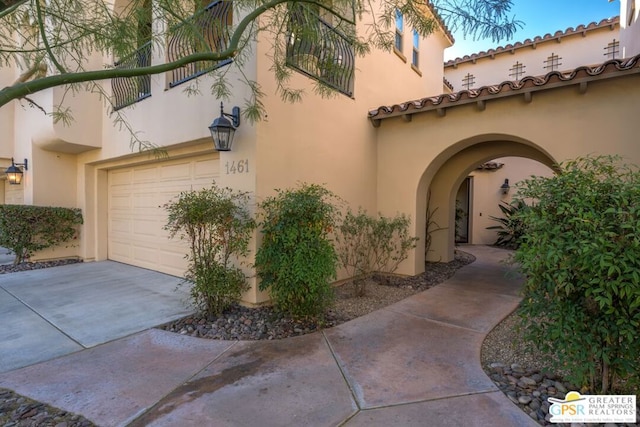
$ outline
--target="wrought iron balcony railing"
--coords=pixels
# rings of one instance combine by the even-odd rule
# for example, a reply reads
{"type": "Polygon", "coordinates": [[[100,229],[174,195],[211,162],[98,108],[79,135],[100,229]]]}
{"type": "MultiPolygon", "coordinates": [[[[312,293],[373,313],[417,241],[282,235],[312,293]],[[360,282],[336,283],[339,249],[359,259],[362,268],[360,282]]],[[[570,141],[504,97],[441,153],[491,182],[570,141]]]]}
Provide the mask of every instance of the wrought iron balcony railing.
{"type": "MultiPolygon", "coordinates": [[[[221,52],[227,48],[229,41],[229,34],[228,29],[232,22],[232,1],[220,0],[212,3],[203,10],[197,13],[186,22],[172,28],[167,45],[167,61],[171,62],[198,52],[221,52]]],[[[198,61],[176,69],[171,72],[169,80],[169,87],[173,87],[204,74],[214,69],[230,63],[231,59],[219,61],[198,61]]]]}
{"type": "Polygon", "coordinates": [[[324,20],[317,14],[301,4],[296,4],[297,9],[292,13],[286,53],[287,65],[314,79],[320,81],[346,95],[353,97],[355,60],[354,49],[348,38],[324,20]]]}
{"type": "MultiPolygon", "coordinates": [[[[112,101],[114,109],[120,109],[142,100],[151,96],[151,78],[148,74],[144,76],[113,78],[111,82],[112,86],[112,101]]],[[[151,42],[147,42],[130,55],[114,64],[115,68],[124,69],[132,69],[151,65],[151,57],[152,47],[151,42]]]]}

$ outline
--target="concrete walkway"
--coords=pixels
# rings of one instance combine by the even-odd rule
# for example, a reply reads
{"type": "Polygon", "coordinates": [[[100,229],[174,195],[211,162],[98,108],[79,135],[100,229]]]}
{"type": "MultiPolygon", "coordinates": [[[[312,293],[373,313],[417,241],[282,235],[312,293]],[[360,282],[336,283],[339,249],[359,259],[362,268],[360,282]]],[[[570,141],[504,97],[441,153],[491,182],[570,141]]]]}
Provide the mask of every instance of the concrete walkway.
{"type": "Polygon", "coordinates": [[[507,253],[490,247],[467,247],[479,259],[463,269],[447,282],[376,312],[323,332],[279,341],[239,342],[213,341],[182,336],[158,330],[149,330],[42,363],[0,374],[0,386],[84,416],[102,426],[391,426],[533,426],[537,425],[503,395],[481,369],[479,355],[482,341],[491,328],[518,305],[518,279],[506,276],[500,261],[507,253]]]}

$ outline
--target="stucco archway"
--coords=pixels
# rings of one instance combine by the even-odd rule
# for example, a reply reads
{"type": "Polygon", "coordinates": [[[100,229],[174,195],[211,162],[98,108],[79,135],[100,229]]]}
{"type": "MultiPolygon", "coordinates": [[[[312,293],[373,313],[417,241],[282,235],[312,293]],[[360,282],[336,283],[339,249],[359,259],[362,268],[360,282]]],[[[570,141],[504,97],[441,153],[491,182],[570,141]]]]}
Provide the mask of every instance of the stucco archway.
{"type": "Polygon", "coordinates": [[[494,158],[510,156],[523,157],[537,161],[551,168],[557,163],[547,152],[532,142],[512,135],[480,135],[455,143],[436,157],[426,168],[418,184],[416,196],[416,224],[418,232],[424,233],[425,238],[420,240],[423,246],[417,248],[416,267],[423,265],[425,260],[447,262],[453,260],[454,255],[455,211],[455,195],[461,183],[478,165],[494,158]],[[437,226],[438,230],[431,233],[429,253],[425,256],[426,231],[427,206],[432,213],[431,219],[437,226]]]}

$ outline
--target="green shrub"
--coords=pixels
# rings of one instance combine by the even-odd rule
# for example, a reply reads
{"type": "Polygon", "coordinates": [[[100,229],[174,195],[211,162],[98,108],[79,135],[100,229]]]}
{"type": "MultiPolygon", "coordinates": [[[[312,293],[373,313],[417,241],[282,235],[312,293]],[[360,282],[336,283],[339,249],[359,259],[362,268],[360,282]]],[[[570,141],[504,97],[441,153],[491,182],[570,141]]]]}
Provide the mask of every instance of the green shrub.
{"type": "Polygon", "coordinates": [[[516,249],[519,245],[520,240],[524,234],[525,230],[523,222],[518,214],[522,211],[528,208],[527,204],[522,200],[516,199],[509,204],[502,202],[499,207],[505,217],[501,218],[490,216],[490,219],[499,223],[501,225],[486,227],[486,229],[493,230],[497,230],[497,239],[494,245],[512,249],[516,249]]]}
{"type": "Polygon", "coordinates": [[[168,215],[168,221],[164,228],[169,231],[172,238],[178,234],[189,242],[190,251],[187,257],[189,265],[185,278],[192,283],[191,296],[195,306],[209,314],[220,314],[233,303],[239,300],[242,294],[248,287],[244,273],[232,263],[232,257],[247,256],[249,242],[256,224],[248,210],[249,197],[247,193],[236,192],[228,188],[219,188],[215,184],[211,187],[197,191],[183,192],[173,201],[165,205],[168,215]]]}
{"type": "Polygon", "coordinates": [[[401,262],[407,258],[409,251],[415,247],[417,238],[409,236],[410,218],[404,215],[398,215],[392,219],[382,216],[377,218],[370,216],[360,209],[356,215],[349,210],[339,228],[339,236],[340,242],[338,251],[340,260],[350,276],[354,277],[354,283],[357,296],[363,296],[366,292],[366,283],[376,272],[389,274],[395,272],[401,262]]]}
{"type": "Polygon", "coordinates": [[[0,205],[0,245],[12,251],[16,256],[13,264],[25,262],[34,252],[52,247],[69,241],[77,237],[78,230],[77,226],[84,223],[80,209],[26,205],[0,205]]]}
{"type": "Polygon", "coordinates": [[[278,190],[276,196],[268,198],[260,204],[261,211],[262,243],[256,254],[255,266],[261,282],[259,286],[260,290],[268,290],[276,308],[295,317],[316,317],[325,311],[333,300],[333,291],[330,281],[336,277],[337,256],[329,236],[336,222],[337,210],[332,201],[336,200],[335,196],[322,186],[311,184],[303,184],[297,189],[278,190]]]}
{"type": "Polygon", "coordinates": [[[620,158],[605,156],[580,158],[563,164],[558,175],[550,178],[533,178],[524,182],[518,195],[536,200],[534,205],[517,213],[527,230],[515,257],[526,277],[522,312],[530,321],[528,337],[543,349],[558,355],[556,367],[568,372],[571,381],[594,392],[608,394],[613,384],[622,379],[631,392],[640,382],[640,275],[640,176],[637,169],[619,164],[620,158]]]}

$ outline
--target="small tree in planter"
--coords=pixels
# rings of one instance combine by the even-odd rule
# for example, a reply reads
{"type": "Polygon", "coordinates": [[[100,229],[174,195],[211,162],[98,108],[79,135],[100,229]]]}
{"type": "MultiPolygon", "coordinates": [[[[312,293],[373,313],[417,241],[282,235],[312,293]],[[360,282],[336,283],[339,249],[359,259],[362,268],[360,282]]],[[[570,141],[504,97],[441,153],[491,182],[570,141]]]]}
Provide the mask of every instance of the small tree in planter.
{"type": "Polygon", "coordinates": [[[603,156],[580,158],[561,165],[558,175],[548,178],[536,177],[522,182],[518,196],[536,200],[533,205],[517,213],[517,218],[523,222],[526,230],[515,256],[526,278],[521,312],[527,320],[529,338],[543,349],[556,355],[557,368],[568,371],[568,380],[593,392],[608,394],[617,379],[623,379],[630,392],[640,385],[640,253],[640,173],[637,168],[621,165],[618,157],[603,156]]]}
{"type": "Polygon", "coordinates": [[[410,218],[405,215],[398,215],[392,219],[382,216],[376,218],[359,209],[358,214],[354,214],[349,210],[339,228],[339,256],[342,264],[353,279],[356,296],[364,296],[366,292],[366,283],[376,273],[383,273],[390,274],[396,271],[400,263],[406,259],[410,250],[414,248],[418,239],[409,235],[410,218]]]}
{"type": "Polygon", "coordinates": [[[220,314],[233,303],[239,300],[243,291],[248,288],[245,276],[241,269],[232,263],[232,258],[246,256],[248,252],[248,245],[253,231],[256,225],[248,209],[249,197],[247,193],[234,191],[228,188],[219,188],[215,184],[211,187],[197,191],[182,192],[177,199],[165,205],[168,215],[168,221],[165,227],[172,238],[179,234],[180,238],[189,240],[190,251],[187,257],[189,265],[185,278],[193,284],[191,295],[194,305],[209,314],[220,314]]]}
{"type": "Polygon", "coordinates": [[[268,198],[260,204],[262,219],[260,223],[263,237],[261,245],[256,254],[255,267],[261,280],[259,289],[268,290],[276,308],[295,317],[316,317],[323,313],[332,302],[333,294],[331,282],[336,276],[337,256],[330,237],[332,230],[336,223],[338,212],[333,202],[337,197],[320,185],[303,184],[297,189],[278,190],[276,196],[268,198]]]}

